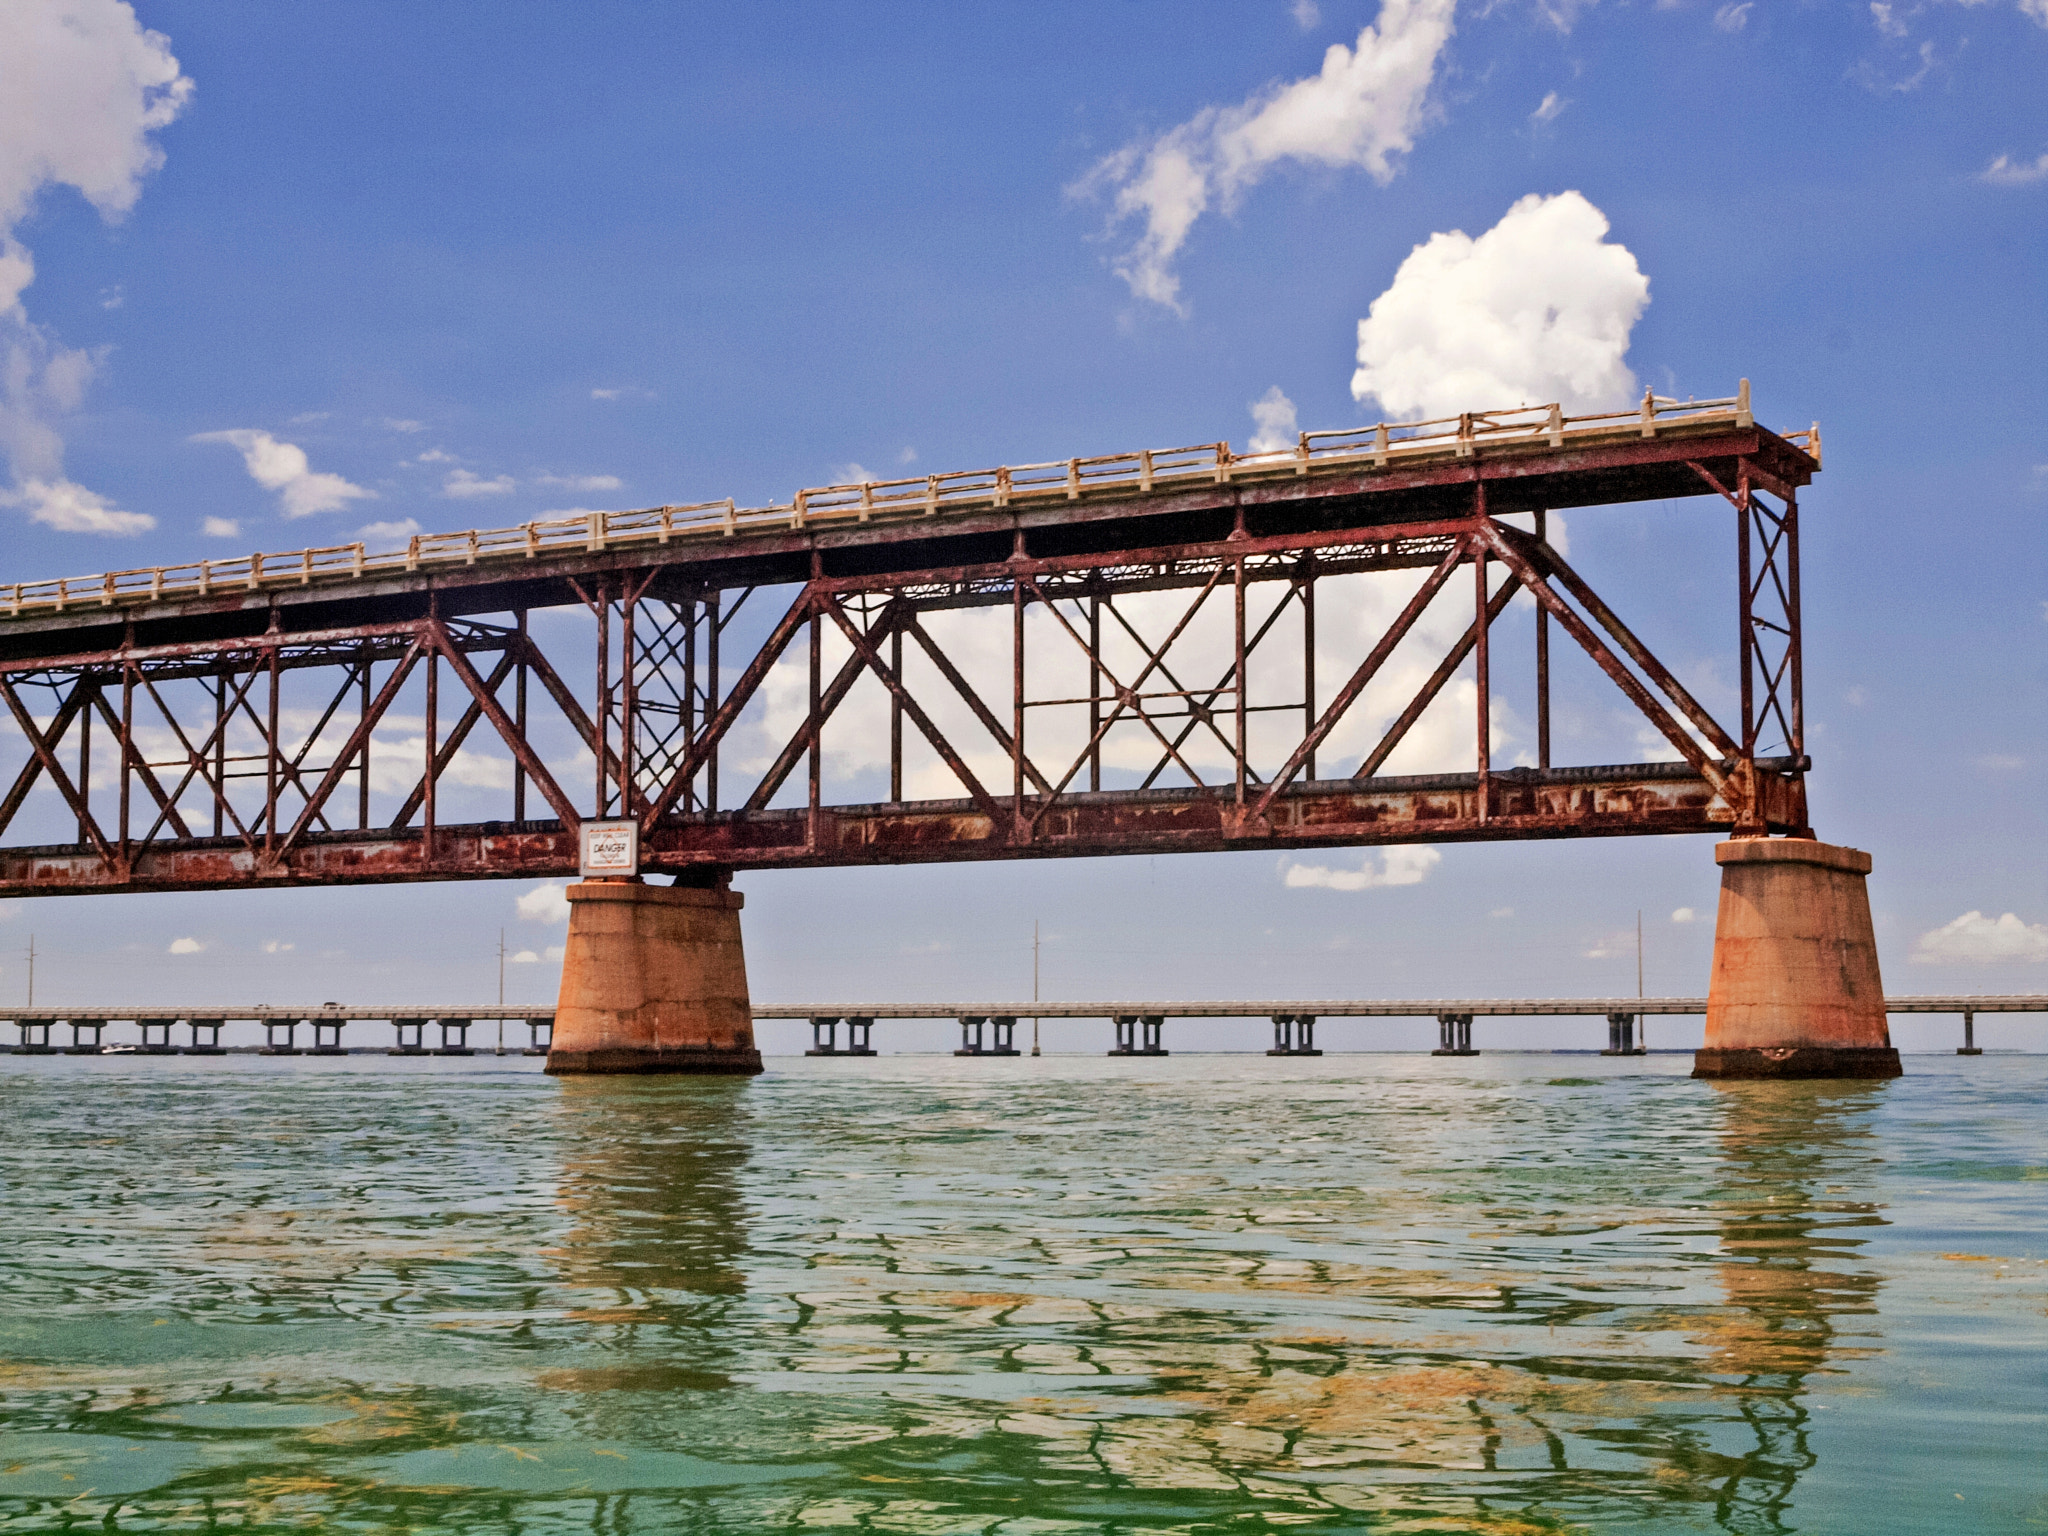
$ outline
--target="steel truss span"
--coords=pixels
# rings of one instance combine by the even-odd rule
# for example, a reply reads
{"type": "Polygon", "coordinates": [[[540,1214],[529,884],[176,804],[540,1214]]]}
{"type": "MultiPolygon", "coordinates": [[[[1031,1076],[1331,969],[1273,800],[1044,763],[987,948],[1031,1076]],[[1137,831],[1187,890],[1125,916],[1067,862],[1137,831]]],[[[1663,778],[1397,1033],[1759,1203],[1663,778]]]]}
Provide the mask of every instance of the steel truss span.
{"type": "Polygon", "coordinates": [[[760,868],[1664,833],[1762,834],[1805,830],[1797,492],[1818,470],[1818,431],[1782,438],[1753,422],[1745,387],[1736,397],[1575,421],[1552,409],[1457,418],[1455,430],[1375,429],[1265,457],[1135,455],[990,473],[922,499],[856,486],[686,528],[669,513],[593,514],[573,544],[534,532],[443,537],[399,562],[262,556],[241,581],[103,578],[19,587],[0,630],[0,895],[233,888],[573,874],[583,820],[637,819],[645,868],[689,879],[760,868]],[[1550,511],[1703,494],[1734,511],[1739,719],[1717,721],[1545,536],[1550,511]],[[1570,766],[1551,761],[1552,647],[1578,654],[1672,755],[1666,762],[1570,766]],[[1359,703],[1449,602],[1470,616],[1362,751],[1359,703]],[[1469,688],[1466,768],[1420,776],[1383,771],[1426,714],[1437,722],[1469,688]],[[1330,591],[1340,578],[1404,570],[1415,585],[1375,636],[1330,591]],[[1533,700],[1533,762],[1495,767],[1496,698],[1510,685],[1533,700]],[[837,732],[872,743],[872,781],[853,799],[827,762],[837,732]],[[1508,674],[1497,622],[1518,597],[1533,611],[1533,665],[1508,674]]]}

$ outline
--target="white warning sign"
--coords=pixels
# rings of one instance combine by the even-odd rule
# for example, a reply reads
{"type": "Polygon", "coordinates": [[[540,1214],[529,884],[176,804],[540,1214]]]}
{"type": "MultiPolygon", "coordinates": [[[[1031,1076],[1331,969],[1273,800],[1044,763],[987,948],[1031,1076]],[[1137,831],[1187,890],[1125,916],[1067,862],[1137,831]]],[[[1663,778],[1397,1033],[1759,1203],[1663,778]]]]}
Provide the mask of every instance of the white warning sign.
{"type": "Polygon", "coordinates": [[[638,822],[631,820],[587,821],[581,827],[580,872],[584,878],[599,876],[632,876],[638,873],[638,822]]]}

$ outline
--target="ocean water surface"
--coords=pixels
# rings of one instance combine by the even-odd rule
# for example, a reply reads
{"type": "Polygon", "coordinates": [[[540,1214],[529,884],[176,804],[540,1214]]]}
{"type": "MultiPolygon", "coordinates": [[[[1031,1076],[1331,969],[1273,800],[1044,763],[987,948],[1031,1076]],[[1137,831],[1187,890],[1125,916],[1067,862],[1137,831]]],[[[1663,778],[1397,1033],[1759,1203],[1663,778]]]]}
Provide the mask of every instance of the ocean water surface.
{"type": "Polygon", "coordinates": [[[779,1060],[757,1081],[547,1080],[532,1060],[0,1058],[0,1531],[726,1532],[2037,1532],[2048,1528],[2048,1057],[1909,1057],[1907,1078],[1886,1084],[1698,1084],[1682,1058],[1533,1055],[779,1060]]]}

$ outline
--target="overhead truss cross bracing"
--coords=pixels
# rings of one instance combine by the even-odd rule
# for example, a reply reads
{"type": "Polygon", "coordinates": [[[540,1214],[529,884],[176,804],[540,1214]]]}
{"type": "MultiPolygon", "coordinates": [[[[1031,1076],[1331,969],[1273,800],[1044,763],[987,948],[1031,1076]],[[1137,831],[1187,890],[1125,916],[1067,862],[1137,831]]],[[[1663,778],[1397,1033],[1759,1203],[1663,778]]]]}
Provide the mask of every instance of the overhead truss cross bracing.
{"type": "Polygon", "coordinates": [[[884,512],[877,494],[804,493],[783,525],[724,521],[686,537],[635,512],[571,549],[470,534],[467,556],[337,572],[305,559],[303,581],[194,591],[105,580],[103,601],[26,605],[0,624],[0,895],[559,875],[574,871],[577,827],[590,817],[638,820],[647,868],[691,878],[727,869],[1685,832],[1757,835],[1805,828],[1797,492],[1818,469],[1818,433],[1783,438],[1754,424],[1744,396],[1575,424],[1552,409],[1529,434],[1490,439],[1494,418],[1460,418],[1455,435],[1360,438],[1347,458],[1314,448],[1169,475],[1147,454],[1130,480],[1106,479],[1076,459],[1066,477],[991,472],[983,501],[884,512]],[[1725,725],[1650,649],[1619,611],[1652,607],[1647,592],[1610,603],[1546,535],[1556,510],[1682,496],[1723,497],[1734,511],[1737,713],[1725,725]],[[1571,766],[1553,762],[1552,661],[1574,655],[1660,748],[1662,761],[1571,766]],[[1462,715],[1463,760],[1389,776],[1395,763],[1462,715]],[[1519,764],[1497,761],[1505,689],[1528,727],[1519,764]],[[1366,626],[1355,580],[1386,574],[1387,612],[1366,626]],[[1532,634],[1508,648],[1502,618],[1520,598],[1532,634]]]}

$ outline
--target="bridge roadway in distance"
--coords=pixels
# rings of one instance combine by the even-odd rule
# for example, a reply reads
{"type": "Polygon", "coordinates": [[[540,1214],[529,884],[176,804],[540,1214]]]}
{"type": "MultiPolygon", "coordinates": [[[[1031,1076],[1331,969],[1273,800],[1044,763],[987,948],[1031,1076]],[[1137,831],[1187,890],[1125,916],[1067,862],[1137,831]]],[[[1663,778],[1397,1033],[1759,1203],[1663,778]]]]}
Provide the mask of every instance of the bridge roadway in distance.
{"type": "MultiPolygon", "coordinates": [[[[1496,998],[1030,1002],[814,1003],[752,1006],[753,1020],[861,1026],[861,1039],[875,1021],[957,1020],[979,1040],[979,1025],[1030,1019],[1098,1019],[1118,1024],[1120,1041],[1136,1039],[1135,1029],[1148,1025],[1156,1045],[1158,1026],[1166,1019],[1269,1019],[1295,1041],[1310,1041],[1316,1021],[1340,1018],[1425,1018],[1439,1021],[1446,1041],[1443,1054],[1470,1054],[1470,1024],[1477,1018],[1591,1017],[1609,1021],[1611,1043],[1633,1039],[1634,1022],[1649,1016],[1704,1015],[1706,997],[1607,997],[1603,998],[1496,998]]],[[[424,1004],[303,1007],[263,1005],[140,1009],[127,1005],[0,1009],[0,1027],[14,1026],[21,1034],[19,1043],[0,1045],[0,1053],[22,1054],[34,1031],[41,1045],[27,1054],[92,1054],[106,1025],[121,1023],[155,1028],[196,1024],[218,1037],[218,1028],[229,1023],[257,1023],[290,1054],[314,1054],[296,1049],[296,1028],[316,1025],[315,1040],[331,1029],[334,1045],[318,1054],[341,1054],[339,1026],[357,1022],[385,1022],[415,1030],[415,1045],[401,1054],[437,1054],[424,1044],[424,1026],[442,1026],[443,1054],[470,1054],[465,1030],[480,1023],[526,1023],[537,1034],[555,1018],[554,1006],[424,1004]],[[49,1040],[52,1026],[72,1026],[75,1043],[67,1047],[49,1040]],[[80,1028],[93,1031],[94,1045],[80,1041],[80,1028]]],[[[1977,1054],[1973,1025],[1977,1014],[2048,1013],[2048,994],[1895,995],[1886,999],[1887,1014],[1956,1014],[1964,1021],[1964,1054],[1977,1054]]],[[[1311,1054],[1306,1045],[1276,1054],[1311,1054]]],[[[835,1048],[817,1054],[860,1054],[835,1048]]],[[[1163,1054],[1136,1048],[1128,1054],[1163,1054]]],[[[961,1054],[1000,1054],[968,1049],[961,1054]]]]}

